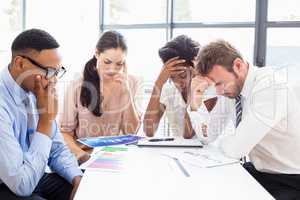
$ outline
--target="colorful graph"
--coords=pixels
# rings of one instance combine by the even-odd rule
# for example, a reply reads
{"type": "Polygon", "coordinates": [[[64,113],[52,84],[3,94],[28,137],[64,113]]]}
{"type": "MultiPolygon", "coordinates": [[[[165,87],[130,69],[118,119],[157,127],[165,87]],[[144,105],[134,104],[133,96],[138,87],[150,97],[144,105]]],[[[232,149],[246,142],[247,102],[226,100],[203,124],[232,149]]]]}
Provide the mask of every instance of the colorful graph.
{"type": "Polygon", "coordinates": [[[117,147],[106,147],[96,154],[95,159],[86,167],[89,168],[101,170],[118,171],[122,171],[120,170],[124,169],[125,156],[124,152],[128,151],[127,150],[127,148],[117,147]]]}

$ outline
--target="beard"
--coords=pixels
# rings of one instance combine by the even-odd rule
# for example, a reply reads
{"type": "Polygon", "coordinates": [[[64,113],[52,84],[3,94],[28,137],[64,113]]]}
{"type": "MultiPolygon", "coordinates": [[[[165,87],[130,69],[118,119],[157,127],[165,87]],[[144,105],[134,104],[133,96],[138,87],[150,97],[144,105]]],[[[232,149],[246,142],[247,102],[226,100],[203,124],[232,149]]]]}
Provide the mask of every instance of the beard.
{"type": "Polygon", "coordinates": [[[224,96],[225,96],[232,99],[236,98],[241,92],[242,90],[243,85],[243,81],[237,76],[236,75],[236,79],[233,80],[231,84],[230,84],[228,89],[224,91],[224,96]]]}

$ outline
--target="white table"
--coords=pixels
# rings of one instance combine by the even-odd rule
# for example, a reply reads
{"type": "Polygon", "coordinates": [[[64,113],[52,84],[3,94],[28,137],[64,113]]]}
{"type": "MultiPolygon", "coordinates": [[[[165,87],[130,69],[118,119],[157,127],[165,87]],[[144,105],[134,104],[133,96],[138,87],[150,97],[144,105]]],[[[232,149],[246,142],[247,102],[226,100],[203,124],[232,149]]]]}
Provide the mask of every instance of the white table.
{"type": "MultiPolygon", "coordinates": [[[[213,200],[228,199],[232,200],[236,199],[251,200],[255,199],[272,200],[272,196],[239,164],[235,164],[211,168],[190,168],[188,169],[192,177],[187,177],[173,174],[165,171],[161,173],[156,170],[160,167],[165,168],[156,162],[152,162],[151,158],[148,158],[146,153],[145,158],[141,158],[140,163],[146,162],[144,166],[127,173],[115,173],[86,170],[76,195],[75,200],[128,200],[161,200],[178,200],[186,199],[190,200],[197,199],[213,200]]],[[[167,152],[171,149],[160,149],[156,148],[146,149],[152,153],[164,151],[167,152]]]]}

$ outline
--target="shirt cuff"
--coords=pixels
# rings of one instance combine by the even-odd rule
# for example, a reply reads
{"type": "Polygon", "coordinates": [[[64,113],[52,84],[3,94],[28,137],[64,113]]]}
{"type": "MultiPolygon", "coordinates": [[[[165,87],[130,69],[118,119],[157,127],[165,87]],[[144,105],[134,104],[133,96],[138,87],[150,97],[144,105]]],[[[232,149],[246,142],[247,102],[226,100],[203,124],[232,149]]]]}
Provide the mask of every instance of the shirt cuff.
{"type": "Polygon", "coordinates": [[[195,132],[196,137],[205,145],[209,144],[211,141],[211,137],[209,133],[209,127],[208,130],[208,135],[206,138],[203,134],[202,129],[202,125],[204,124],[208,125],[210,120],[210,114],[205,109],[201,107],[196,110],[198,111],[192,111],[190,107],[191,106],[188,106],[187,111],[188,115],[189,115],[192,126],[195,132]]]}
{"type": "Polygon", "coordinates": [[[68,168],[66,173],[64,177],[71,185],[73,180],[76,176],[82,176],[83,174],[79,167],[70,167],[72,168],[68,168]]]}
{"type": "Polygon", "coordinates": [[[190,117],[191,121],[204,122],[206,122],[209,115],[210,115],[205,109],[201,107],[196,110],[197,111],[192,111],[191,108],[190,104],[187,108],[187,112],[190,117]]]}
{"type": "Polygon", "coordinates": [[[222,138],[220,142],[220,146],[219,144],[220,149],[223,153],[225,155],[228,157],[236,159],[239,159],[243,156],[242,155],[238,155],[238,149],[235,149],[231,148],[235,145],[232,145],[232,136],[226,136],[222,138]]]}
{"type": "Polygon", "coordinates": [[[42,154],[45,159],[49,159],[47,158],[49,157],[52,144],[52,140],[47,136],[39,132],[35,132],[37,133],[34,133],[30,146],[30,150],[32,151],[33,150],[37,151],[42,154]]]}

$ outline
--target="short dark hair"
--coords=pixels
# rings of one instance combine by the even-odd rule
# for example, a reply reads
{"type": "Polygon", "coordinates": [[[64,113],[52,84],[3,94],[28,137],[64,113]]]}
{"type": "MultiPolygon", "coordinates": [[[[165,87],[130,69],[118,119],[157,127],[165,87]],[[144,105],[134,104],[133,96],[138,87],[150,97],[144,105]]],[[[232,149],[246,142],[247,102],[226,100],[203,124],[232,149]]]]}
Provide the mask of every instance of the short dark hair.
{"type": "Polygon", "coordinates": [[[159,49],[159,55],[163,62],[164,63],[168,61],[170,59],[174,57],[179,57],[179,59],[185,59],[187,64],[193,67],[194,67],[193,61],[197,55],[198,52],[200,47],[200,44],[189,37],[185,35],[181,35],[176,37],[170,41],[166,43],[163,47],[159,49]]]}
{"type": "Polygon", "coordinates": [[[229,72],[233,72],[233,63],[236,58],[238,58],[243,59],[241,53],[232,45],[228,42],[223,40],[217,40],[212,42],[211,42],[202,48],[199,53],[196,60],[196,67],[198,72],[202,75],[207,75],[212,69],[214,65],[220,65],[226,68],[229,72]]]}
{"type": "Polygon", "coordinates": [[[14,40],[11,47],[12,55],[14,56],[18,53],[27,53],[33,50],[40,52],[41,51],[47,49],[54,49],[59,47],[59,45],[57,41],[50,34],[43,30],[37,29],[30,29],[24,31],[17,36],[14,40]]]}

